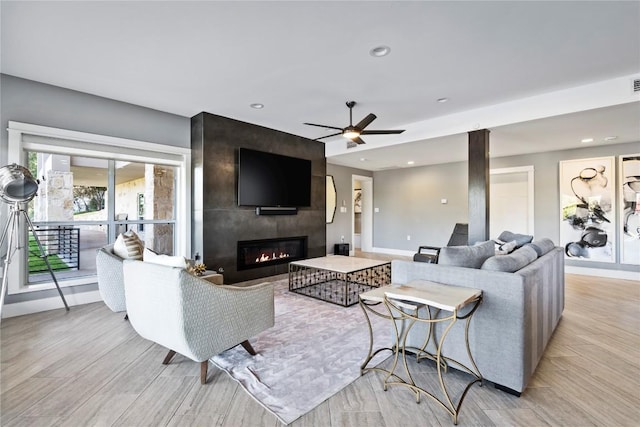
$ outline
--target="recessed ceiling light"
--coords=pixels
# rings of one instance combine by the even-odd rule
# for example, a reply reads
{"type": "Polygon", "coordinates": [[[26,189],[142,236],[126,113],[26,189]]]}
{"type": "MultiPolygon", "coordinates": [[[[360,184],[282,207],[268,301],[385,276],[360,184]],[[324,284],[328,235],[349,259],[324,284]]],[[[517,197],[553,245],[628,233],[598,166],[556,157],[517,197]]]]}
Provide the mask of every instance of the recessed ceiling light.
{"type": "Polygon", "coordinates": [[[590,143],[594,141],[594,139],[592,138],[585,138],[580,141],[583,143],[590,143]]]}
{"type": "Polygon", "coordinates": [[[381,45],[383,46],[377,46],[370,50],[370,55],[376,57],[382,57],[388,55],[390,52],[390,47],[381,45]]]}
{"type": "Polygon", "coordinates": [[[445,97],[437,99],[437,102],[440,103],[446,103],[449,99],[445,97]]]}
{"type": "Polygon", "coordinates": [[[250,107],[256,109],[260,109],[264,108],[264,104],[260,103],[254,103],[250,104],[250,107]]]}
{"type": "Polygon", "coordinates": [[[409,165],[413,165],[416,163],[413,161],[408,161],[407,164],[409,165]]]}
{"type": "Polygon", "coordinates": [[[368,160],[365,158],[362,158],[358,159],[362,162],[364,162],[368,160]]]}
{"type": "Polygon", "coordinates": [[[608,142],[616,140],[619,137],[615,136],[608,136],[604,138],[605,139],[603,140],[608,142]]]}

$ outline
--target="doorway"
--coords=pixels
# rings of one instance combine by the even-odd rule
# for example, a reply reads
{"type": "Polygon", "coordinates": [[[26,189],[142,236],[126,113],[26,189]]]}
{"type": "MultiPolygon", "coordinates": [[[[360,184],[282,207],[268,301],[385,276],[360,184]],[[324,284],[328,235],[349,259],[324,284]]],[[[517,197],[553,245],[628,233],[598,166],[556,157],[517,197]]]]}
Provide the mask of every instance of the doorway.
{"type": "Polygon", "coordinates": [[[353,250],[358,249],[365,252],[373,252],[373,178],[371,177],[356,175],[352,175],[352,221],[352,234],[353,250]]]}
{"type": "Polygon", "coordinates": [[[534,170],[533,166],[496,169],[490,170],[490,238],[496,238],[502,231],[507,230],[521,234],[534,235],[534,170]]]}

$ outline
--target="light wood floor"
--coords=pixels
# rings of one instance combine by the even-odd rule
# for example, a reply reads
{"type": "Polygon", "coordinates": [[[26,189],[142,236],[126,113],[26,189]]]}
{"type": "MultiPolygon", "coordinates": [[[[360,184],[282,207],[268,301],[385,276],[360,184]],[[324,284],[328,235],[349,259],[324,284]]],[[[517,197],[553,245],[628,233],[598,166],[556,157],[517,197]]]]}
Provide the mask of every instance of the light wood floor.
{"type": "MultiPolygon", "coordinates": [[[[210,364],[209,383],[203,386],[199,383],[199,365],[178,355],[168,367],[160,364],[167,350],[138,337],[120,313],[111,313],[102,302],[75,307],[68,313],[58,310],[3,320],[1,330],[1,426],[142,426],[280,426],[279,422],[250,397],[229,377],[210,364]]],[[[565,312],[562,319],[528,389],[519,399],[488,386],[473,386],[464,403],[459,420],[459,426],[639,426],[640,419],[640,282],[567,275],[565,312]]],[[[376,373],[368,373],[297,421],[291,426],[453,426],[449,415],[425,398],[417,405],[407,389],[395,387],[383,392],[376,373]]],[[[433,381],[426,369],[417,373],[417,381],[433,381]]]]}

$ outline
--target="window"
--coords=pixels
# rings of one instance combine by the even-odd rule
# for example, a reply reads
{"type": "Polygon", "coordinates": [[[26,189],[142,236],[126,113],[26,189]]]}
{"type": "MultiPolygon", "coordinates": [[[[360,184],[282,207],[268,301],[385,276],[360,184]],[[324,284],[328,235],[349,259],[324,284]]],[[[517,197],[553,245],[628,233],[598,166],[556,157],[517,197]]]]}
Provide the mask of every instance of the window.
{"type": "MultiPolygon", "coordinates": [[[[160,253],[190,255],[190,198],[187,184],[190,180],[190,150],[174,147],[10,122],[9,131],[9,160],[27,167],[39,181],[38,195],[29,203],[28,212],[42,246],[49,255],[49,260],[60,286],[72,286],[96,282],[95,253],[98,248],[114,241],[118,234],[127,230],[133,230],[145,241],[145,245],[160,253]]],[[[19,293],[50,288],[54,286],[48,269],[41,258],[37,244],[29,233],[29,242],[17,251],[10,266],[9,293],[19,293]]],[[[25,242],[28,234],[26,229],[20,231],[25,242]]]]}

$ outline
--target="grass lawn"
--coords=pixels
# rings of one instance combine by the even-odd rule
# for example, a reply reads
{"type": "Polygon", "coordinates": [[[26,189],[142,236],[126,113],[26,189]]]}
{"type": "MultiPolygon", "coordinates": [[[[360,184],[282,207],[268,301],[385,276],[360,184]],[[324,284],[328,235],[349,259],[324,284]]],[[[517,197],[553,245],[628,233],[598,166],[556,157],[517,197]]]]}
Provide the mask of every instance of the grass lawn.
{"type": "MultiPolygon", "coordinates": [[[[45,260],[41,257],[41,253],[36,242],[31,233],[29,235],[29,258],[28,262],[30,274],[44,272],[48,271],[45,260]]],[[[71,268],[61,259],[57,255],[53,254],[47,257],[53,271],[61,271],[68,270],[71,268]]]]}

